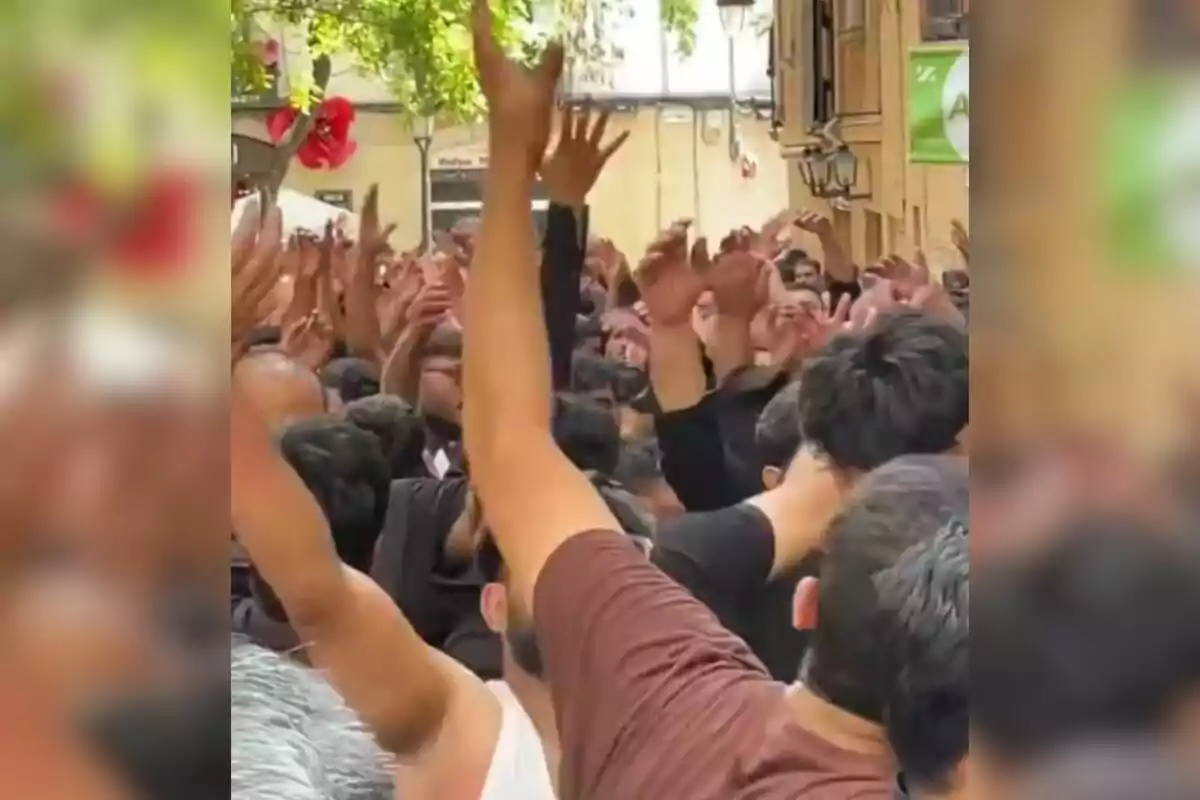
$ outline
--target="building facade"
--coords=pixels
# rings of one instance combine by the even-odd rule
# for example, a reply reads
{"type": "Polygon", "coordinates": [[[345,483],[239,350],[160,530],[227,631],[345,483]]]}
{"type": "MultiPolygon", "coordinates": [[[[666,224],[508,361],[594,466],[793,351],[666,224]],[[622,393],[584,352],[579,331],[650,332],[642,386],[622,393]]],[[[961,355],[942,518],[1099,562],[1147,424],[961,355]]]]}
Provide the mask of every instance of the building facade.
{"type": "MultiPolygon", "coordinates": [[[[775,141],[771,109],[770,36],[750,27],[731,39],[722,28],[716,3],[705,2],[696,29],[696,49],[691,58],[681,58],[659,25],[657,3],[632,3],[633,15],[612,20],[611,35],[624,58],[601,75],[564,76],[563,99],[611,110],[610,136],[628,129],[632,136],[606,169],[590,197],[591,231],[610,238],[634,260],[653,236],[676,219],[691,218],[698,232],[717,238],[737,226],[761,223],[788,205],[788,178],[775,141]]],[[[352,133],[359,149],[348,163],[334,171],[311,171],[293,162],[283,185],[335,204],[357,207],[371,182],[380,184],[381,216],[399,225],[393,243],[405,248],[420,243],[422,222],[421,157],[404,109],[398,108],[383,85],[355,73],[348,65],[336,64],[328,94],[346,96],[356,104],[357,118],[352,133]]],[[[445,229],[459,216],[479,214],[482,175],[487,162],[485,126],[462,125],[434,130],[428,158],[429,198],[433,229],[445,229]]],[[[233,134],[265,140],[264,119],[279,100],[262,99],[233,105],[233,134]]],[[[284,74],[306,70],[302,45],[289,43],[282,33],[284,74]]],[[[533,200],[535,218],[543,215],[548,201],[539,188],[533,200]]],[[[760,0],[761,12],[770,12],[772,0],[760,0]]]]}
{"type": "MultiPolygon", "coordinates": [[[[941,163],[924,163],[913,157],[912,109],[914,104],[913,53],[917,50],[967,53],[969,0],[775,0],[772,65],[775,118],[780,151],[787,164],[788,195],[793,208],[814,208],[828,213],[859,264],[868,264],[891,252],[906,254],[923,247],[936,267],[958,266],[959,257],[950,240],[950,220],[970,221],[968,155],[941,163]],[[858,157],[857,181],[848,200],[815,197],[800,168],[804,149],[820,142],[819,132],[833,123],[838,138],[858,157]]],[[[965,137],[969,118],[965,104],[962,108],[962,132],[965,137]]]]}

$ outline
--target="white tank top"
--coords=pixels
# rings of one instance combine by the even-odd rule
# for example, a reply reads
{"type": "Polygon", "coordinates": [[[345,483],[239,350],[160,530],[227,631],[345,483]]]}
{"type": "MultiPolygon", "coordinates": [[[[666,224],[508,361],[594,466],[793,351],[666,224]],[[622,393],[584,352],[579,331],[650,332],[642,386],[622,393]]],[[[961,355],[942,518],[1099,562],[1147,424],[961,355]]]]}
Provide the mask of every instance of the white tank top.
{"type": "Polygon", "coordinates": [[[504,681],[488,681],[487,685],[499,702],[502,710],[501,728],[479,800],[556,800],[540,737],[532,720],[504,681]]]}

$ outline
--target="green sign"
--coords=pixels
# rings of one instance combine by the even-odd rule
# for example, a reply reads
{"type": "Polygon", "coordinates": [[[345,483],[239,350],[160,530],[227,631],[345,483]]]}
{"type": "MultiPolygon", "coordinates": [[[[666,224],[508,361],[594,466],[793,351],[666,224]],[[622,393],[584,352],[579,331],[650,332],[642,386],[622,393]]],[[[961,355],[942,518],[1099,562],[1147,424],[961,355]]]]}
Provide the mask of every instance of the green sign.
{"type": "Polygon", "coordinates": [[[1099,151],[1100,160],[1096,172],[1101,178],[1100,195],[1111,253],[1126,267],[1145,272],[1200,266],[1200,152],[1200,140],[1195,131],[1200,121],[1200,94],[1190,82],[1160,75],[1142,74],[1133,76],[1115,92],[1105,138],[1099,151]]]}
{"type": "Polygon", "coordinates": [[[941,46],[918,47],[910,50],[909,73],[909,109],[910,161],[916,163],[969,164],[969,51],[965,45],[941,46]]]}

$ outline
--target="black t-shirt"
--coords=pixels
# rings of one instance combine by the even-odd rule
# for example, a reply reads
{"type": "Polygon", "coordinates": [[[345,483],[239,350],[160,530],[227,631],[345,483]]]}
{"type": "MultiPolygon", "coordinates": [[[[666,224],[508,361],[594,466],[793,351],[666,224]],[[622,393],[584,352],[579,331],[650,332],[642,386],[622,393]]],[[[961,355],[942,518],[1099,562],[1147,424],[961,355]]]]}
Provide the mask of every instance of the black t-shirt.
{"type": "Polygon", "coordinates": [[[817,575],[817,558],[810,558],[783,575],[769,580],[774,556],[774,538],[770,521],[755,507],[743,504],[716,511],[688,514],[661,526],[652,555],[653,563],[711,609],[725,628],[742,638],[778,681],[795,681],[809,638],[808,632],[797,631],[792,624],[792,597],[801,577],[817,575]]]}

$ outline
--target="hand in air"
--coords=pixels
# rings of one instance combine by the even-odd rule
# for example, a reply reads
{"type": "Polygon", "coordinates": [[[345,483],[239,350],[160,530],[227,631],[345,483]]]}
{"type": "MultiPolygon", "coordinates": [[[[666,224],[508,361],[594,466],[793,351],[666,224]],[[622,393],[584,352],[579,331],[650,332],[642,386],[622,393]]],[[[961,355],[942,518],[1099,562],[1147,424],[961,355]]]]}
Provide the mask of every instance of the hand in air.
{"type": "Polygon", "coordinates": [[[744,231],[734,231],[722,240],[720,250],[705,274],[719,313],[726,316],[749,320],[766,306],[769,290],[769,265],[753,248],[753,235],[744,231]]]}
{"type": "Polygon", "coordinates": [[[558,81],[563,65],[563,49],[560,43],[552,42],[546,48],[537,66],[530,69],[509,58],[494,37],[493,16],[488,0],[474,0],[472,11],[473,47],[481,88],[487,102],[492,151],[490,155],[494,167],[504,156],[519,156],[531,176],[540,167],[549,138],[551,116],[558,81]]]}
{"type": "Polygon", "coordinates": [[[578,111],[568,106],[562,110],[558,141],[551,156],[541,167],[541,176],[549,197],[560,204],[578,208],[585,204],[587,196],[607,162],[628,139],[629,131],[622,132],[608,142],[604,142],[610,115],[606,110],[593,121],[590,108],[586,107],[578,111]]]}
{"type": "Polygon", "coordinates": [[[246,206],[231,239],[231,337],[234,361],[243,354],[246,338],[260,320],[260,309],[264,300],[275,291],[282,265],[279,257],[282,247],[282,215],[277,207],[271,206],[263,215],[261,201],[250,201],[246,206]]]}
{"type": "Polygon", "coordinates": [[[697,239],[690,252],[688,246],[688,232],[691,220],[680,220],[658,236],[648,249],[633,276],[652,324],[667,327],[690,324],[693,309],[706,287],[705,273],[711,262],[704,238],[697,239]]]}

